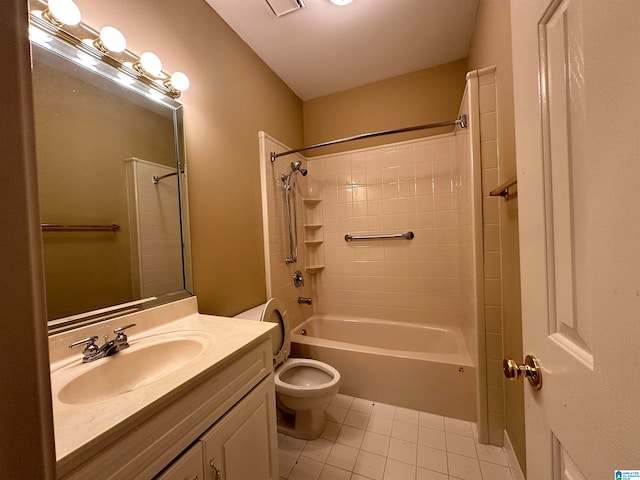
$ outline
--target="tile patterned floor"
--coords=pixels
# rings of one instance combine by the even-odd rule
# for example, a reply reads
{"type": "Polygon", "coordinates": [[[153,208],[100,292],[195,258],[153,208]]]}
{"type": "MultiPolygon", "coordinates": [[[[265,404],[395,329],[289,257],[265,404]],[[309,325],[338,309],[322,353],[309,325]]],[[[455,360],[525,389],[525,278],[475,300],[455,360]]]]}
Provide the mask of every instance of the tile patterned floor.
{"type": "Polygon", "coordinates": [[[326,411],[327,424],[321,438],[309,442],[278,433],[280,480],[513,480],[504,449],[477,443],[477,433],[474,424],[468,422],[338,394],[326,411]]]}

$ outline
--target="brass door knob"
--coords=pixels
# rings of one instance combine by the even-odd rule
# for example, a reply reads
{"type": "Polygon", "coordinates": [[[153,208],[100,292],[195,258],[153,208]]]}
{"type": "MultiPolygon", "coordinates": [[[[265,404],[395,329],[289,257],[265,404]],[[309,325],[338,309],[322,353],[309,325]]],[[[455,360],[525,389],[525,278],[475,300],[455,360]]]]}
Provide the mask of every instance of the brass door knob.
{"type": "Polygon", "coordinates": [[[524,364],[520,365],[510,358],[505,358],[503,361],[503,371],[506,378],[510,380],[516,380],[522,377],[526,377],[533,388],[537,390],[542,387],[542,371],[539,363],[536,357],[532,355],[526,355],[524,364]]]}

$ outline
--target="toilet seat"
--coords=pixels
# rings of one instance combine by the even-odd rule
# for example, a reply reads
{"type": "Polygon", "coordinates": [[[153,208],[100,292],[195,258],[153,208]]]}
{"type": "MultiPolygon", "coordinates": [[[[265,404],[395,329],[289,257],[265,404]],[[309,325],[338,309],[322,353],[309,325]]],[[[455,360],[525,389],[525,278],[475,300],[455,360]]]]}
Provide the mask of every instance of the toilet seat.
{"type": "Polygon", "coordinates": [[[272,298],[266,303],[264,308],[260,317],[260,321],[264,321],[278,324],[279,328],[272,333],[272,348],[274,367],[275,368],[284,363],[289,356],[291,343],[290,340],[289,323],[285,304],[277,298],[272,298]]]}
{"type": "Polygon", "coordinates": [[[273,332],[272,336],[273,356],[275,371],[275,380],[276,392],[285,392],[292,397],[318,397],[324,395],[333,388],[340,380],[339,372],[331,366],[317,360],[300,358],[294,359],[288,359],[290,351],[290,340],[289,325],[285,303],[276,298],[272,298],[266,304],[259,320],[278,324],[280,328],[273,332]]]}
{"type": "Polygon", "coordinates": [[[340,374],[335,368],[323,362],[311,359],[297,358],[287,360],[275,373],[275,382],[276,392],[286,392],[289,396],[296,397],[319,397],[325,395],[339,383],[340,379],[340,374]]]}

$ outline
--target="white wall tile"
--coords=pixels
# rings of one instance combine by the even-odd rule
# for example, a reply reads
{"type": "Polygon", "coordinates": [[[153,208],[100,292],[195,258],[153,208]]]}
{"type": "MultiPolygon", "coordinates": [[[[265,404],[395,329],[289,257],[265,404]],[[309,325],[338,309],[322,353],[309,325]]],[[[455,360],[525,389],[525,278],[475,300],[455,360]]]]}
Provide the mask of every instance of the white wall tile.
{"type": "Polygon", "coordinates": [[[479,91],[479,102],[480,112],[484,113],[491,112],[496,110],[496,93],[495,84],[489,84],[480,86],[479,91]]]}
{"type": "Polygon", "coordinates": [[[489,193],[494,189],[499,186],[499,174],[497,168],[482,168],[482,193],[484,197],[489,196],[489,193]]]}
{"type": "MultiPolygon", "coordinates": [[[[420,262],[428,253],[415,248],[421,245],[457,245],[457,215],[455,211],[455,189],[454,142],[452,136],[441,136],[398,145],[393,145],[309,159],[307,165],[311,174],[315,171],[330,172],[336,164],[337,175],[324,176],[322,182],[325,195],[331,198],[323,207],[325,269],[318,278],[322,278],[322,294],[316,293],[316,311],[335,313],[350,311],[359,316],[374,315],[378,318],[420,322],[434,311],[446,312],[437,323],[458,322],[457,303],[453,297],[442,297],[451,291],[458,292],[457,285],[447,281],[448,291],[444,293],[440,288],[447,279],[457,283],[459,258],[455,255],[448,255],[445,262],[420,262]],[[376,234],[383,233],[398,233],[411,229],[417,237],[411,242],[399,240],[373,244],[345,245],[343,238],[346,233],[376,234]],[[345,185],[347,173],[359,187],[345,185]],[[425,294],[419,303],[412,303],[418,293],[425,294]],[[419,283],[425,279],[436,280],[431,283],[419,283]],[[423,290],[416,290],[416,283],[423,286],[423,290]]],[[[286,250],[286,231],[282,237],[286,250]]]]}
{"type": "Polygon", "coordinates": [[[498,168],[497,144],[497,140],[488,140],[481,142],[481,148],[482,168],[498,168]]]}
{"type": "Polygon", "coordinates": [[[488,141],[497,139],[497,134],[496,115],[495,111],[490,113],[482,114],[480,116],[480,135],[481,141],[488,141]]]}
{"type": "Polygon", "coordinates": [[[488,409],[490,413],[504,414],[504,390],[502,387],[492,386],[488,386],[488,409]]]}

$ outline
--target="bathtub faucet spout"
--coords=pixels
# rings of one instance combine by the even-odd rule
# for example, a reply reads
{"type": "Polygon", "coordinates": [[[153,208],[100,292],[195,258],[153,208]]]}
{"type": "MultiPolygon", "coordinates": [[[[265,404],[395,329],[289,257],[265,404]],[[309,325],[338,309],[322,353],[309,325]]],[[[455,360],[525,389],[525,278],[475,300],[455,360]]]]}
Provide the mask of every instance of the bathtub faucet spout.
{"type": "Polygon", "coordinates": [[[312,303],[312,299],[309,297],[298,297],[298,303],[301,304],[305,303],[309,305],[313,304],[312,303]]]}

